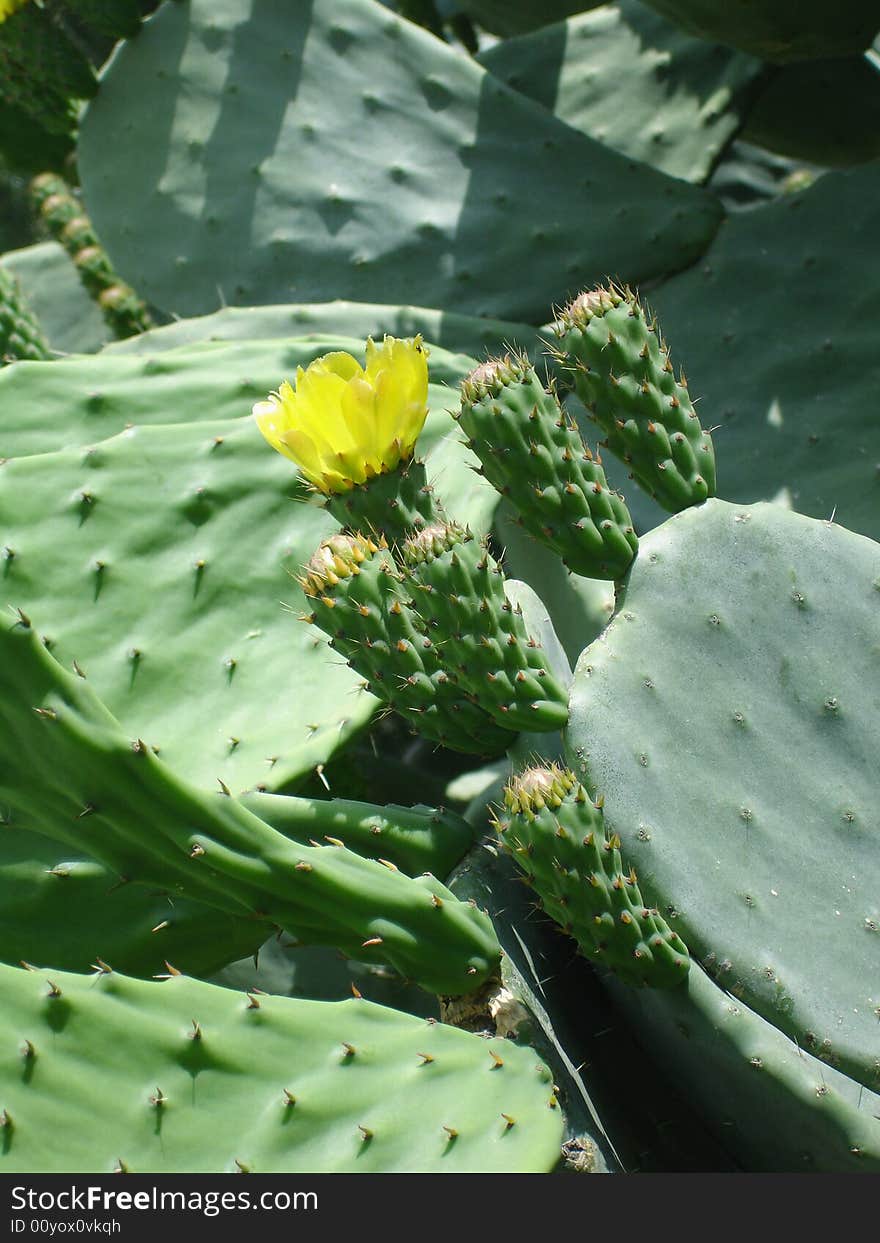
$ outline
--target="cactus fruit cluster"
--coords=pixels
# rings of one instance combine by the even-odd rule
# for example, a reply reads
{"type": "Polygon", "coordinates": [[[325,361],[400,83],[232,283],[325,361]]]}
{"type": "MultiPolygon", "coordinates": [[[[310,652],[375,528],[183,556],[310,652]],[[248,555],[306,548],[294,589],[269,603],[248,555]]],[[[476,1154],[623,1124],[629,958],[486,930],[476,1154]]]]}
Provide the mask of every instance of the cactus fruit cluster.
{"type": "Polygon", "coordinates": [[[880,296],[868,254],[880,234],[875,3],[845,0],[831,25],[817,5],[665,0],[310,0],[0,0],[0,191],[33,212],[29,237],[8,232],[0,278],[0,1172],[518,1172],[706,1168],[880,1170],[880,842],[877,831],[880,615],[875,398],[880,296]]]}

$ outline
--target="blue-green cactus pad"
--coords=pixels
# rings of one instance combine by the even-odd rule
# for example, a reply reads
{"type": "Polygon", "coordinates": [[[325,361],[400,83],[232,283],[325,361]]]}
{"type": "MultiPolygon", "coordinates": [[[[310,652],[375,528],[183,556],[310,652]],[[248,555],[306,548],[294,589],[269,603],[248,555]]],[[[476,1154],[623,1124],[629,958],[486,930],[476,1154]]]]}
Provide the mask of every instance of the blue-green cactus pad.
{"type": "Polygon", "coordinates": [[[880,231],[880,164],[874,162],[851,172],[826,174],[807,190],[730,218],[702,263],[647,295],[678,365],[684,367],[704,425],[712,428],[718,454],[718,495],[739,503],[784,498],[797,510],[818,518],[831,518],[874,539],[880,538],[880,422],[876,413],[880,368],[876,343],[880,334],[880,285],[866,256],[873,254],[880,231]]]}
{"type": "Polygon", "coordinates": [[[616,616],[578,661],[566,744],[570,763],[604,800],[608,829],[617,832],[646,892],[721,984],[809,1050],[875,1090],[880,1086],[880,766],[880,545],[837,527],[769,505],[743,507],[711,501],[664,524],[645,537],[616,616]]]}
{"type": "Polygon", "coordinates": [[[701,255],[720,221],[715,197],[613,153],[559,122],[440,40],[370,0],[318,0],[292,7],[287,0],[193,0],[164,6],[107,64],[99,94],[83,116],[78,160],[87,209],[118,271],[140,294],[171,315],[198,315],[227,303],[318,301],[331,297],[433,306],[467,314],[538,323],[565,291],[610,272],[630,282],[679,270],[701,255]]]}
{"type": "Polygon", "coordinates": [[[740,123],[750,87],[761,66],[754,58],[688,36],[637,0],[621,0],[621,4],[608,4],[518,38],[498,42],[479,55],[480,63],[508,85],[541,103],[565,123],[616,150],[679,178],[702,182],[740,123]]]}

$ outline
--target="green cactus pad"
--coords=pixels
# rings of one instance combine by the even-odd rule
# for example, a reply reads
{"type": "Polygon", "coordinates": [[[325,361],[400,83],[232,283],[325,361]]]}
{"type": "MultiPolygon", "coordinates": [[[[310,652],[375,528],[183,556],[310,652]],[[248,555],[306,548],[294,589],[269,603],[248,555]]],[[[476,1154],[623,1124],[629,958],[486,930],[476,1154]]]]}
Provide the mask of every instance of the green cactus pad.
{"type": "Polygon", "coordinates": [[[694,965],[682,989],[633,991],[607,977],[605,982],[630,1031],[637,1037],[665,1083],[675,1086],[714,1132],[716,1138],[750,1171],[782,1172],[880,1172],[880,1096],[815,1058],[694,965]]]}
{"type": "Polygon", "coordinates": [[[34,310],[52,349],[60,353],[77,354],[97,351],[109,340],[110,332],[99,309],[85,291],[62,247],[54,242],[43,242],[8,252],[0,258],[0,267],[15,276],[28,302],[34,310]]]}
{"type": "Polygon", "coordinates": [[[880,58],[875,54],[859,57],[845,57],[793,65],[781,69],[766,83],[747,115],[741,139],[795,159],[832,167],[845,167],[877,158],[880,154],[880,58]]]}
{"type": "Polygon", "coordinates": [[[636,481],[665,508],[674,512],[703,501],[715,491],[714,451],[710,434],[702,428],[683,374],[676,380],[668,350],[653,321],[632,292],[611,286],[582,293],[561,312],[556,328],[558,342],[555,353],[561,367],[569,373],[577,393],[605,435],[608,448],[627,465],[636,481]]]}
{"type": "Polygon", "coordinates": [[[536,100],[569,125],[625,155],[680,178],[698,182],[706,180],[720,154],[741,123],[752,84],[761,65],[750,57],[693,39],[637,0],[623,0],[618,4],[607,4],[524,36],[498,42],[478,56],[479,63],[510,86],[536,100]]]}
{"type": "Polygon", "coordinates": [[[470,447],[480,459],[483,473],[500,493],[509,498],[526,530],[559,555],[571,571],[584,576],[603,579],[620,579],[630,564],[639,544],[624,500],[609,488],[600,460],[586,448],[577,427],[553,393],[545,391],[528,359],[510,355],[484,363],[462,382],[460,412],[456,414],[470,447]]]}
{"type": "Polygon", "coordinates": [[[836,520],[851,529],[880,540],[880,420],[875,418],[877,341],[880,334],[880,298],[864,264],[880,231],[880,165],[872,163],[851,171],[824,175],[809,189],[731,216],[703,263],[652,292],[651,303],[698,393],[706,422],[718,425],[715,438],[723,457],[719,491],[726,500],[746,502],[777,499],[815,518],[836,520]]]}
{"type": "Polygon", "coordinates": [[[45,360],[51,357],[50,348],[36,316],[28,305],[14,276],[7,270],[0,268],[0,366],[18,360],[45,360]]]}
{"type": "MultiPolygon", "coordinates": [[[[221,790],[211,796],[175,776],[145,742],[126,735],[82,677],[65,672],[24,619],[13,627],[3,623],[0,636],[0,798],[23,828],[37,829],[94,856],[121,877],[187,896],[266,925],[277,925],[307,943],[332,945],[365,961],[385,962],[431,991],[452,995],[476,989],[497,967],[499,950],[489,919],[474,907],[461,903],[430,873],[413,880],[392,865],[355,855],[331,837],[327,845],[301,846],[276,831],[221,790]]],[[[334,821],[332,806],[325,804],[331,836],[334,821]]]]}
{"type": "Polygon", "coordinates": [[[656,910],[646,907],[634,871],[622,862],[619,836],[606,834],[601,806],[594,805],[572,773],[554,764],[530,768],[514,777],[505,789],[504,803],[494,822],[502,843],[535,889],[546,912],[577,940],[582,952],[598,964],[609,968],[628,984],[661,988],[677,987],[687,976],[689,964],[687,946],[656,910]]]}
{"type": "Polygon", "coordinates": [[[870,44],[880,25],[880,17],[875,0],[841,0],[832,13],[818,0],[775,0],[757,4],[750,0],[681,0],[644,0],[648,4],[691,33],[711,41],[729,44],[767,60],[779,62],[840,56],[861,52],[870,44]]]}
{"type": "Polygon", "coordinates": [[[475,358],[501,349],[505,342],[535,353],[542,347],[539,331],[530,325],[468,316],[420,307],[334,301],[323,303],[224,308],[209,315],[175,321],[122,342],[111,342],[106,348],[108,353],[154,354],[167,349],[209,340],[215,341],[279,339],[284,337],[343,336],[362,341],[369,336],[380,341],[385,334],[401,338],[421,337],[435,344],[429,361],[433,381],[455,383],[455,379],[445,377],[445,350],[475,358]]]}
{"type": "Polygon", "coordinates": [[[100,960],[130,975],[150,977],[165,971],[168,960],[186,974],[206,975],[258,950],[264,936],[264,925],[149,886],[119,883],[119,876],[95,859],[40,834],[17,828],[12,815],[0,827],[0,960],[14,965],[24,961],[61,970],[88,972],[100,960]]]}
{"type": "Polygon", "coordinates": [[[308,564],[302,583],[312,611],[311,620],[330,637],[330,643],[367,682],[370,690],[407,721],[414,731],[456,750],[485,755],[502,753],[515,735],[494,723],[494,719],[458,686],[454,673],[445,669],[442,654],[418,630],[420,620],[408,604],[387,545],[363,536],[336,535],[323,543],[308,564]]]}
{"type": "Polygon", "coordinates": [[[571,14],[596,7],[602,0],[457,0],[457,7],[476,21],[488,31],[506,37],[517,35],[566,18],[571,14]]]}
{"type": "Polygon", "coordinates": [[[567,692],[550,670],[545,650],[527,631],[520,610],[505,597],[503,573],[486,548],[467,531],[453,524],[429,526],[409,539],[403,548],[404,584],[426,636],[435,644],[447,670],[501,726],[513,730],[553,731],[564,725],[568,715],[567,692]]]}
{"type": "Polygon", "coordinates": [[[478,1036],[362,1001],[322,1002],[240,994],[179,976],[160,983],[137,981],[109,972],[95,979],[56,972],[31,972],[0,967],[3,1088],[0,1092],[0,1172],[305,1172],[537,1172],[551,1169],[558,1159],[563,1126],[548,1070],[531,1049],[478,1036]]]}
{"type": "Polygon", "coordinates": [[[676,924],[692,953],[726,988],[808,1050],[874,1090],[880,1086],[880,979],[880,839],[877,834],[880,616],[880,546],[844,530],[767,504],[746,508],[715,501],[674,518],[645,537],[617,613],[601,637],[583,652],[576,670],[566,748],[572,766],[592,792],[603,794],[606,820],[662,912],[676,911],[676,924]]]}
{"type": "Polygon", "coordinates": [[[64,178],[52,173],[43,173],[33,179],[30,185],[30,196],[40,219],[55,240],[65,249],[89,295],[97,301],[106,321],[117,337],[125,338],[140,334],[153,325],[147,306],[118,276],[111,263],[79,201],[64,178]]]}
{"type": "Polygon", "coordinates": [[[715,197],[622,157],[563,125],[442,41],[370,0],[319,0],[295,6],[276,0],[254,7],[250,0],[193,0],[163,6],[135,39],[121,45],[102,74],[101,90],[82,118],[79,163],[86,207],[118,271],[151,303],[172,315],[199,315],[227,303],[318,301],[331,297],[425,305],[471,315],[540,323],[562,282],[574,288],[608,270],[633,281],[678,270],[701,255],[721,219],[715,197]],[[133,145],[128,135],[152,126],[155,142],[133,145]],[[327,82],[333,82],[335,107],[327,109],[327,82]],[[185,82],[167,66],[186,64],[185,82]]]}
{"type": "MultiPolygon", "coordinates": [[[[250,415],[250,407],[298,364],[327,351],[328,341],[203,345],[153,358],[105,357],[6,367],[0,376],[0,400],[5,408],[4,452],[30,455],[6,462],[0,479],[0,604],[25,609],[67,665],[75,658],[128,732],[158,746],[170,766],[208,788],[221,779],[232,789],[287,787],[327,760],[368,722],[377,705],[370,695],[358,693],[359,680],[294,618],[308,610],[294,577],[334,526],[328,514],[308,502],[292,465],[267,448],[250,415]]],[[[496,497],[488,484],[478,489],[447,413],[448,390],[433,387],[429,396],[433,410],[420,442],[444,499],[478,526],[489,525],[496,497]]]]}

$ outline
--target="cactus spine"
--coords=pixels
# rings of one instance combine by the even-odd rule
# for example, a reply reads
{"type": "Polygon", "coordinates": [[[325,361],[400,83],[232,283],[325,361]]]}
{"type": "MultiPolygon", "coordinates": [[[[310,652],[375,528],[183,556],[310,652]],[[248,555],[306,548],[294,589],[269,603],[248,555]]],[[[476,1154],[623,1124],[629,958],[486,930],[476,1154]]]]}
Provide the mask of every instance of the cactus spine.
{"type": "Polygon", "coordinates": [[[500,725],[516,730],[550,731],[562,728],[568,717],[567,694],[548,668],[544,649],[527,633],[520,609],[505,598],[503,573],[484,545],[457,524],[432,524],[409,538],[403,548],[406,581],[412,584],[412,606],[421,619],[422,629],[438,648],[448,669],[500,725]]]}
{"type": "Polygon", "coordinates": [[[625,501],[609,488],[600,459],[585,446],[576,424],[562,408],[554,392],[546,392],[527,358],[510,355],[481,364],[462,384],[460,413],[456,416],[466,434],[468,446],[479,456],[484,474],[495,488],[511,500],[525,529],[560,556],[572,572],[588,577],[618,580],[627,570],[639,545],[625,501]]]}
{"type": "Polygon", "coordinates": [[[606,834],[601,803],[593,803],[572,772],[551,763],[529,769],[512,779],[505,791],[505,808],[494,820],[502,843],[537,891],[548,914],[576,939],[585,956],[614,970],[626,983],[660,988],[673,987],[686,977],[690,963],[687,948],[677,933],[671,930],[657,910],[645,906],[634,869],[626,869],[621,857],[619,836],[606,834]]]}
{"type": "Polygon", "coordinates": [[[631,290],[610,286],[582,293],[564,309],[555,328],[559,346],[553,351],[560,365],[571,374],[576,392],[605,434],[608,449],[628,465],[635,480],[672,513],[703,501],[715,493],[715,464],[711,436],[701,427],[683,373],[677,381],[667,348],[656,326],[631,290]]]}

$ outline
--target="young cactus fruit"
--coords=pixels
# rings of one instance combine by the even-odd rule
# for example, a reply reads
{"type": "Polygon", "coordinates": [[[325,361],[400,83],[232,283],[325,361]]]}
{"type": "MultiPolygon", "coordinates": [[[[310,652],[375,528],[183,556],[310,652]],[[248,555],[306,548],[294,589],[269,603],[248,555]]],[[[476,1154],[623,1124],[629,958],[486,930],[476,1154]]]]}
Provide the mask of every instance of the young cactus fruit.
{"type": "Polygon", "coordinates": [[[513,730],[551,731],[563,728],[568,718],[568,695],[549,669],[545,652],[527,633],[520,608],[512,606],[505,595],[503,573],[486,549],[470,532],[454,524],[433,524],[412,535],[403,546],[404,573],[413,590],[412,607],[421,619],[423,633],[434,641],[448,670],[501,725],[513,730]]]}
{"type": "Polygon", "coordinates": [[[456,750],[483,755],[496,755],[506,750],[515,735],[495,722],[488,712],[466,697],[454,678],[443,667],[433,643],[418,632],[417,619],[400,593],[397,573],[383,539],[374,540],[366,536],[339,534],[321,544],[300,581],[313,609],[309,619],[329,636],[332,645],[367,682],[369,689],[409,722],[415,731],[456,750]]]}
{"type": "Polygon", "coordinates": [[[0,267],[0,367],[8,362],[26,359],[35,360],[45,360],[51,358],[50,347],[35,316],[25,303],[17,281],[12,274],[0,267]]]}
{"type": "Polygon", "coordinates": [[[609,488],[601,463],[584,444],[577,427],[552,392],[546,392],[527,358],[510,355],[481,364],[462,384],[459,420],[469,446],[481,460],[483,474],[515,507],[523,527],[559,555],[572,572],[591,578],[620,579],[629,567],[639,544],[623,498],[609,488]]]}
{"type": "Polygon", "coordinates": [[[657,910],[644,905],[634,870],[626,870],[621,859],[619,837],[606,835],[601,804],[594,804],[573,774],[555,763],[530,768],[512,779],[505,790],[505,808],[494,820],[503,847],[511,854],[539,895],[546,912],[576,939],[585,956],[610,968],[627,983],[666,989],[685,979],[689,968],[689,952],[679,935],[670,929],[657,910]]]}
{"type": "Polygon", "coordinates": [[[605,434],[607,448],[629,466],[633,478],[671,513],[698,504],[715,494],[715,464],[711,436],[700,425],[683,374],[676,380],[666,344],[632,291],[611,286],[582,293],[563,310],[555,328],[559,344],[554,353],[561,366],[571,373],[577,394],[605,434]]]}
{"type": "Polygon", "coordinates": [[[415,443],[427,417],[428,380],[427,351],[420,336],[404,341],[386,335],[381,347],[368,338],[364,368],[352,355],[338,350],[318,358],[305,369],[298,368],[295,386],[286,381],[264,401],[255,404],[253,412],[259,428],[271,446],[297,464],[306,480],[326,498],[327,507],[343,526],[402,539],[408,531],[435,520],[438,513],[422,462],[413,459],[415,443]]]}

